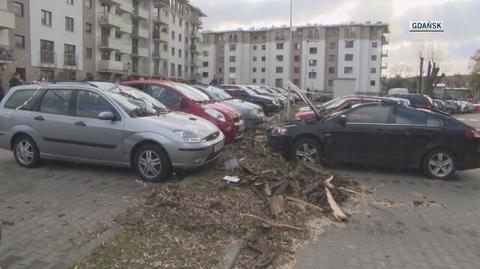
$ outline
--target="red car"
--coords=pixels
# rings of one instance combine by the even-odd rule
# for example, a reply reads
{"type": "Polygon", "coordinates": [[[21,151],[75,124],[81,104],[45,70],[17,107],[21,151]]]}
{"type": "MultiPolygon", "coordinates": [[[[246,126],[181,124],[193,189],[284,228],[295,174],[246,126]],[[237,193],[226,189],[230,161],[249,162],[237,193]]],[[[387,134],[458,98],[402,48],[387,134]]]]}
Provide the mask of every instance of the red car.
{"type": "Polygon", "coordinates": [[[168,81],[148,80],[132,81],[122,82],[122,84],[134,87],[150,95],[162,103],[168,108],[172,110],[193,114],[209,121],[216,125],[224,134],[226,138],[226,143],[230,143],[241,137],[245,128],[245,124],[244,120],[238,112],[223,104],[213,101],[204,93],[186,84],[168,81]]]}

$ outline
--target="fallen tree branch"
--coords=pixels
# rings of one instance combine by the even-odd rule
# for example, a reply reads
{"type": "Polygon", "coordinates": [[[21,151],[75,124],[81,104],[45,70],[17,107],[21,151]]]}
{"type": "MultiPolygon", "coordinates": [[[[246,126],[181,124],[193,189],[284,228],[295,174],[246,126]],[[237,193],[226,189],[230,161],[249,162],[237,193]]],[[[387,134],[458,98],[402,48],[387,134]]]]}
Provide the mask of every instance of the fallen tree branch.
{"type": "Polygon", "coordinates": [[[262,222],[263,222],[263,226],[267,227],[278,228],[286,228],[299,231],[304,231],[305,229],[301,227],[292,226],[287,224],[277,223],[276,223],[272,221],[255,215],[249,214],[243,214],[243,216],[244,216],[258,220],[262,222]]]}
{"type": "Polygon", "coordinates": [[[327,187],[325,187],[325,191],[327,198],[327,200],[332,210],[333,216],[339,221],[345,221],[347,218],[347,216],[343,211],[338,205],[334,199],[330,191],[327,187]]]}
{"type": "Polygon", "coordinates": [[[330,176],[330,177],[325,180],[324,179],[323,185],[328,188],[330,189],[334,189],[336,187],[330,182],[333,180],[334,176],[330,176]]]}
{"type": "Polygon", "coordinates": [[[324,209],[311,203],[295,198],[287,196],[286,195],[286,199],[290,201],[298,203],[303,205],[306,206],[313,208],[321,212],[325,211],[324,210],[324,209]]]}
{"type": "Polygon", "coordinates": [[[362,194],[354,190],[343,187],[339,187],[339,189],[344,191],[347,192],[354,194],[360,195],[362,194]]]}

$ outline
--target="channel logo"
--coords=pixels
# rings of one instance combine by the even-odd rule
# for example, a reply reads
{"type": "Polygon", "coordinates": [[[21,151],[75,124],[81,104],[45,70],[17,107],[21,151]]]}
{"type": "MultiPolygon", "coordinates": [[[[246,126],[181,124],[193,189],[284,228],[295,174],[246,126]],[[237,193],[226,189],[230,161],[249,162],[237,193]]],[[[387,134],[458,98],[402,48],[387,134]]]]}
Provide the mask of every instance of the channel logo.
{"type": "Polygon", "coordinates": [[[419,33],[420,32],[429,33],[434,32],[432,33],[439,32],[444,32],[443,22],[441,21],[414,21],[410,22],[410,27],[409,32],[415,32],[419,33]]]}

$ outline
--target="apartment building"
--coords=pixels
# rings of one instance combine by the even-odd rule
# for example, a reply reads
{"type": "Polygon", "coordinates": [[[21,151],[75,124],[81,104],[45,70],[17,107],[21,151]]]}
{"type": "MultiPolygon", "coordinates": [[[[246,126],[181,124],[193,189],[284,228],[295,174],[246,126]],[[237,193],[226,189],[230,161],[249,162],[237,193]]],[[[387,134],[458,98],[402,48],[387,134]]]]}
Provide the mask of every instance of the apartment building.
{"type": "Polygon", "coordinates": [[[131,78],[169,78],[181,80],[193,80],[198,78],[198,57],[197,44],[201,36],[199,32],[202,26],[201,18],[205,16],[199,9],[191,5],[188,0],[12,0],[0,0],[0,76],[4,88],[8,86],[8,81],[14,72],[19,72],[25,81],[33,81],[45,78],[49,80],[76,80],[87,79],[120,80],[131,78]]]}
{"type": "Polygon", "coordinates": [[[285,87],[288,79],[303,89],[332,94],[334,90],[362,94],[378,94],[380,91],[382,72],[387,66],[384,59],[388,54],[385,46],[389,43],[386,34],[390,33],[387,24],[380,22],[374,23],[366,22],[334,25],[310,25],[295,27],[290,42],[290,29],[286,27],[214,32],[210,31],[203,32],[203,41],[199,49],[200,55],[199,60],[200,66],[199,71],[202,82],[209,83],[214,77],[224,83],[249,84],[261,84],[280,87],[285,87]]]}

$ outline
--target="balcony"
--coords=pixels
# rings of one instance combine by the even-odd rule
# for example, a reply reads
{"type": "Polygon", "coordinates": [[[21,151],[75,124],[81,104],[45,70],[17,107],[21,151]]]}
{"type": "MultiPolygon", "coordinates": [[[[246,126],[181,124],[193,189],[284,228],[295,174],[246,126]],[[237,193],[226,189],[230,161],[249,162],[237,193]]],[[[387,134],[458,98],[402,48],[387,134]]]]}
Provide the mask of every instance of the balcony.
{"type": "Polygon", "coordinates": [[[99,20],[99,24],[102,26],[111,27],[121,27],[119,26],[123,23],[121,17],[115,14],[107,12],[99,12],[98,15],[99,20]]]}
{"type": "Polygon", "coordinates": [[[121,50],[122,46],[122,43],[120,39],[113,38],[106,36],[102,36],[101,38],[100,49],[119,50],[117,51],[121,50]]]}
{"type": "Polygon", "coordinates": [[[154,5],[161,8],[162,7],[169,7],[169,0],[153,0],[152,3],[153,1],[154,5]]]}
{"type": "Polygon", "coordinates": [[[40,60],[39,65],[42,67],[53,68],[55,67],[56,59],[56,54],[54,51],[46,50],[41,50],[40,53],[40,60]]]}
{"type": "Polygon", "coordinates": [[[15,60],[15,51],[13,46],[6,46],[0,45],[0,63],[13,63],[15,60]]]}
{"type": "Polygon", "coordinates": [[[100,60],[98,63],[98,71],[100,72],[119,73],[126,73],[126,71],[122,62],[119,62],[111,60],[100,60]]]}
{"type": "Polygon", "coordinates": [[[115,1],[119,3],[118,10],[120,14],[131,13],[129,14],[133,13],[134,9],[131,0],[117,0],[115,1]]]}
{"type": "Polygon", "coordinates": [[[148,53],[148,49],[143,47],[137,47],[139,48],[133,47],[132,50],[132,56],[137,57],[143,57],[147,58],[149,56],[148,53]]]}
{"type": "Polygon", "coordinates": [[[65,53],[64,56],[64,65],[65,69],[77,69],[78,61],[78,55],[73,53],[65,53]]]}
{"type": "Polygon", "coordinates": [[[149,17],[149,11],[141,8],[136,7],[138,8],[134,8],[133,11],[132,18],[138,20],[143,19],[147,20],[149,17]]]}
{"type": "Polygon", "coordinates": [[[14,29],[15,27],[15,18],[14,14],[8,11],[0,9],[0,30],[5,29],[14,29]]]}
{"type": "Polygon", "coordinates": [[[168,43],[169,37],[168,33],[166,32],[161,31],[159,32],[153,32],[152,37],[154,42],[163,42],[168,43]]]}
{"type": "Polygon", "coordinates": [[[139,38],[148,39],[148,30],[144,28],[139,27],[137,26],[138,27],[133,27],[132,36],[134,38],[139,38]]]}

